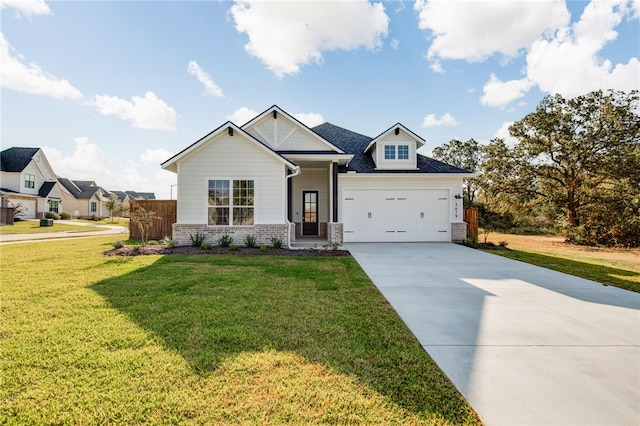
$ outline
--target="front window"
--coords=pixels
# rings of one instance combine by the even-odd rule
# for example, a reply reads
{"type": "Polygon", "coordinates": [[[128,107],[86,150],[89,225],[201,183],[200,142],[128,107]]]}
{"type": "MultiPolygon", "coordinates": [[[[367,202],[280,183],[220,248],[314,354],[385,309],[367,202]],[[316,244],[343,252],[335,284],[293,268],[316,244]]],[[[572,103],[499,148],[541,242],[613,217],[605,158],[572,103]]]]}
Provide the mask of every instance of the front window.
{"type": "Polygon", "coordinates": [[[401,160],[408,160],[409,158],[409,146],[407,145],[399,145],[398,148],[398,159],[401,160]]]}
{"type": "Polygon", "coordinates": [[[254,184],[253,180],[233,180],[233,225],[254,225],[254,184]]]}
{"type": "Polygon", "coordinates": [[[25,187],[28,188],[35,188],[35,175],[31,174],[26,174],[25,179],[25,187]]]}
{"type": "Polygon", "coordinates": [[[395,158],[395,145],[385,145],[384,147],[384,151],[385,159],[388,160],[394,160],[395,158]]]}
{"type": "Polygon", "coordinates": [[[97,211],[97,202],[90,202],[90,212],[92,213],[96,213],[97,211]]]}
{"type": "Polygon", "coordinates": [[[254,180],[209,180],[208,185],[208,225],[254,225],[254,180]],[[233,190],[232,197],[230,190],[233,190]]]}
{"type": "Polygon", "coordinates": [[[49,211],[52,212],[59,213],[59,201],[51,200],[49,200],[49,211]]]}
{"type": "Polygon", "coordinates": [[[208,225],[229,225],[229,206],[230,202],[229,193],[229,180],[209,180],[208,191],[208,225]]]}

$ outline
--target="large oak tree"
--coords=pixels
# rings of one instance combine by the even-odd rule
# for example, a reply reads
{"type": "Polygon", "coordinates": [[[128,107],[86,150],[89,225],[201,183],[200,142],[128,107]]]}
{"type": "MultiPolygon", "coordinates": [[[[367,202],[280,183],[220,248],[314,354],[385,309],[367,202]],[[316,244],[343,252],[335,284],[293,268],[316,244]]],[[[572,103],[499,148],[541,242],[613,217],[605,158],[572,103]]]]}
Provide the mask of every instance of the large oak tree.
{"type": "Polygon", "coordinates": [[[602,243],[605,235],[612,239],[611,227],[627,234],[614,243],[633,245],[636,238],[640,238],[640,217],[640,112],[637,92],[596,91],[573,99],[566,99],[560,95],[546,96],[534,111],[509,127],[510,133],[519,141],[511,148],[501,139],[494,140],[484,148],[483,185],[494,207],[504,211],[523,209],[542,204],[564,214],[568,228],[585,230],[588,242],[602,243]]]}

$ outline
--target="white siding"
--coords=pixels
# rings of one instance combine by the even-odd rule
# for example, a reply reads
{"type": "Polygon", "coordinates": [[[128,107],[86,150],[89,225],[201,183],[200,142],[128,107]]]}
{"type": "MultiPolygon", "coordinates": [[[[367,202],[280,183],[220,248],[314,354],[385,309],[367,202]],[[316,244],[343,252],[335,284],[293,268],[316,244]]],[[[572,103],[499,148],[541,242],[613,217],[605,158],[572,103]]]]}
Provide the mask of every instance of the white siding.
{"type": "Polygon", "coordinates": [[[0,175],[0,187],[3,188],[10,189],[14,191],[19,192],[21,188],[21,174],[12,172],[2,172],[0,175]]]}
{"type": "Polygon", "coordinates": [[[331,150],[329,146],[319,140],[319,137],[315,136],[304,129],[298,124],[279,114],[276,119],[270,114],[248,128],[244,129],[250,134],[269,146],[275,150],[284,151],[310,151],[321,150],[326,151],[331,150]]]}
{"type": "Polygon", "coordinates": [[[255,187],[254,199],[255,205],[254,224],[264,224],[285,223],[286,214],[285,201],[285,165],[280,161],[249,140],[237,133],[230,137],[226,132],[203,144],[203,146],[178,162],[178,201],[177,224],[207,224],[208,179],[253,179],[255,187]]]}
{"type": "Polygon", "coordinates": [[[33,160],[23,169],[23,172],[21,173],[20,192],[22,193],[34,195],[37,195],[40,188],[45,181],[45,179],[33,160]],[[25,182],[27,174],[35,175],[35,183],[34,188],[28,188],[25,186],[25,182]]]}
{"type": "Polygon", "coordinates": [[[416,158],[417,142],[401,130],[397,136],[393,131],[376,142],[372,153],[377,169],[415,169],[417,163],[416,158]],[[398,160],[398,145],[408,145],[409,149],[409,160],[398,160]],[[394,145],[396,158],[395,160],[385,160],[384,145],[394,145]]]}

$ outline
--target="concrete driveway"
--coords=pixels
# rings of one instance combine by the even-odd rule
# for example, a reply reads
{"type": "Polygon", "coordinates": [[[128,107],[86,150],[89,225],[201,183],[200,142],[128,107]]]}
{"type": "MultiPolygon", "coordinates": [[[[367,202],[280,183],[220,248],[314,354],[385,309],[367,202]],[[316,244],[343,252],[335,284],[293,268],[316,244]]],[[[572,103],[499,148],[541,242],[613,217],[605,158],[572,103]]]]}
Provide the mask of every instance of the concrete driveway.
{"type": "Polygon", "coordinates": [[[454,383],[487,425],[640,425],[640,294],[623,290],[449,243],[413,243],[379,244],[361,243],[346,245],[354,257],[399,314],[429,354],[454,383]]]}

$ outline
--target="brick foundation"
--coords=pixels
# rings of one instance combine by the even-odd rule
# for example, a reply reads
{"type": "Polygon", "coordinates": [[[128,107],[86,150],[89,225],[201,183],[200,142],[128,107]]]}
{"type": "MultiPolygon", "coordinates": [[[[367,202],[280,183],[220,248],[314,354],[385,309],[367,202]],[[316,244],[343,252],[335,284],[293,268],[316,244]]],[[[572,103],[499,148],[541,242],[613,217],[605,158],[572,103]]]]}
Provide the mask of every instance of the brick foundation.
{"type": "Polygon", "coordinates": [[[260,224],[252,226],[211,226],[200,224],[173,224],[173,238],[178,245],[191,245],[190,235],[195,235],[199,232],[203,233],[206,237],[204,242],[213,245],[218,245],[218,240],[224,235],[228,235],[233,238],[233,244],[240,246],[246,245],[244,242],[247,235],[252,235],[256,237],[256,243],[258,246],[263,245],[272,246],[271,239],[273,237],[279,238],[282,242],[283,247],[287,247],[288,229],[288,224],[260,224]]]}

